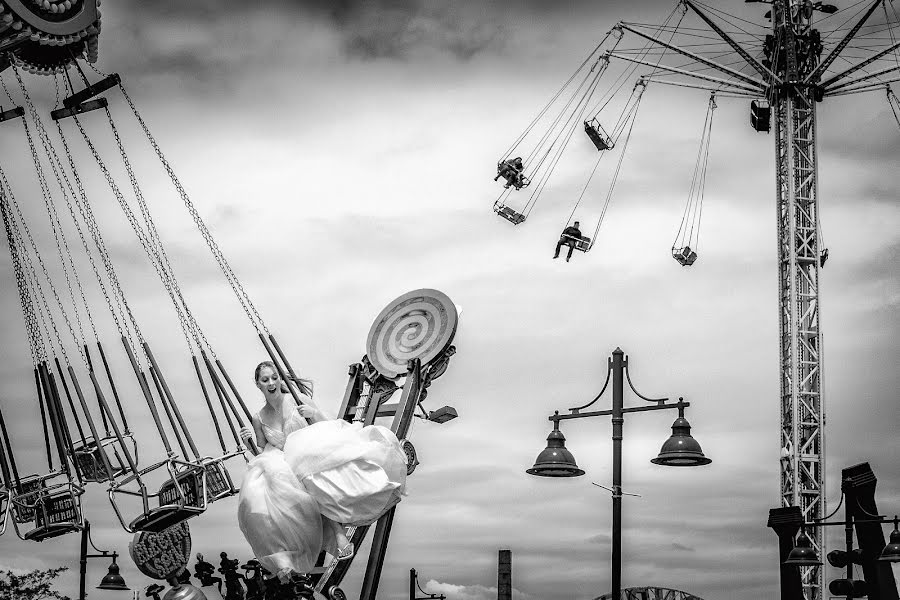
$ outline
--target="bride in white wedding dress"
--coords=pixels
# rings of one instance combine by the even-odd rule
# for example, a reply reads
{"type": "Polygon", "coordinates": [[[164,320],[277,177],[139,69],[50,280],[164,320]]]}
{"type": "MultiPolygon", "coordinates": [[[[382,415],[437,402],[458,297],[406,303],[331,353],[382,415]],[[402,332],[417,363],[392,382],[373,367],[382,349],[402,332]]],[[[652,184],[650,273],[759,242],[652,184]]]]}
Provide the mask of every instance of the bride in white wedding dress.
{"type": "Polygon", "coordinates": [[[322,550],[340,558],[352,557],[353,549],[345,534],[345,525],[366,525],[375,521],[400,500],[405,488],[407,459],[396,436],[386,427],[327,419],[311,400],[311,390],[303,380],[295,381],[304,403],[296,405],[272,362],[266,361],[257,366],[254,378],[265,399],[265,405],[252,418],[253,431],[246,427],[241,430],[241,438],[254,438],[260,451],[250,462],[241,486],[238,509],[238,524],[261,565],[285,582],[293,572],[308,573],[322,550]]]}

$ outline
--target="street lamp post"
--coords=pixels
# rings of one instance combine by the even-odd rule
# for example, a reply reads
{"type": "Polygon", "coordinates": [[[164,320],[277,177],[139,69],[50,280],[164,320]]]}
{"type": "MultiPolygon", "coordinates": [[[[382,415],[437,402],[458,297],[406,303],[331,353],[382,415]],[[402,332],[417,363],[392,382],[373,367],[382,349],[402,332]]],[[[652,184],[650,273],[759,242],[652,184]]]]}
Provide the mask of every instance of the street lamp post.
{"type": "Polygon", "coordinates": [[[102,579],[98,589],[111,590],[129,590],[123,578],[119,573],[119,566],[115,563],[119,553],[98,550],[90,540],[90,522],[85,519],[81,540],[80,565],[79,596],[79,600],[86,600],[86,570],[88,558],[111,558],[112,562],[108,570],[108,574],[102,579]],[[88,543],[100,554],[88,554],[88,543]]]}
{"type": "Polygon", "coordinates": [[[565,446],[565,438],[559,429],[560,422],[564,420],[603,416],[611,416],[613,448],[612,519],[612,549],[611,564],[612,598],[618,600],[621,595],[622,464],[622,446],[624,415],[628,413],[675,409],[680,412],[672,427],[672,436],[664,443],[658,456],[651,463],[667,466],[697,466],[709,464],[711,460],[703,455],[700,445],[690,434],[690,425],[684,417],[684,409],[691,405],[681,398],[676,402],[668,402],[669,398],[654,399],[643,396],[634,389],[628,371],[628,360],[621,348],[616,348],[608,362],[607,380],[600,392],[588,405],[569,409],[570,414],[562,415],[557,410],[548,418],[555,425],[548,438],[548,446],[539,454],[534,466],[525,472],[533,475],[547,477],[573,477],[583,475],[584,471],[577,467],[573,455],[565,446]],[[600,399],[610,382],[610,376],[612,380],[612,409],[582,412],[600,399]],[[640,398],[655,405],[624,408],[624,384],[626,380],[634,393],[640,398]]]}

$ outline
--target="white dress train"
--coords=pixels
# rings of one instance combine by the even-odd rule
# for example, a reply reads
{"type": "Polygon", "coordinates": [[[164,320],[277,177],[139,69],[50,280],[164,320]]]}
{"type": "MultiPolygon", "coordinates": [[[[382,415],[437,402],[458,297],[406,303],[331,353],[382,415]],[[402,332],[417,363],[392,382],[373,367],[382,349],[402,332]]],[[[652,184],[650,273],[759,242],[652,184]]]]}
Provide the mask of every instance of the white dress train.
{"type": "Polygon", "coordinates": [[[242,532],[262,566],[274,574],[287,568],[302,573],[310,571],[322,549],[334,556],[338,553],[334,526],[327,520],[346,525],[368,525],[400,501],[405,489],[406,457],[396,436],[387,428],[377,425],[365,426],[340,420],[323,421],[309,426],[296,410],[291,410],[284,426],[284,432],[262,425],[267,444],[262,453],[250,460],[241,486],[238,509],[238,522],[242,532]]]}

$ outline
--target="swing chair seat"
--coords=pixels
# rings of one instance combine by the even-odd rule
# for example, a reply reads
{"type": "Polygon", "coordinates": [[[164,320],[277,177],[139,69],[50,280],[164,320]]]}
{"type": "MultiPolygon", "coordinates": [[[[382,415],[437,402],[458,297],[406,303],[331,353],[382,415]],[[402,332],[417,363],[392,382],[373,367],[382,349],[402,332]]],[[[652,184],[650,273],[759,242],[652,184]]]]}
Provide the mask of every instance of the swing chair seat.
{"type": "Polygon", "coordinates": [[[523,214],[516,211],[511,207],[498,203],[494,203],[494,212],[503,218],[515,225],[518,225],[526,220],[526,216],[523,214]]]}
{"type": "Polygon", "coordinates": [[[585,121],[585,131],[591,141],[592,141],[599,151],[603,151],[611,149],[614,147],[614,143],[610,137],[605,133],[599,123],[595,118],[590,121],[585,121]]]}
{"type": "Polygon", "coordinates": [[[101,439],[99,445],[93,440],[83,440],[75,446],[73,456],[75,461],[79,466],[83,479],[88,482],[102,482],[117,478],[126,473],[128,470],[122,459],[122,453],[119,451],[118,440],[115,436],[109,436],[101,439]],[[105,454],[113,472],[108,474],[102,454],[105,454]]]}
{"type": "Polygon", "coordinates": [[[173,478],[163,483],[157,494],[160,505],[139,516],[131,522],[130,528],[135,531],[147,531],[157,533],[171,526],[201,514],[206,510],[206,499],[203,472],[200,468],[192,468],[178,474],[173,478]]]}
{"type": "Polygon", "coordinates": [[[84,490],[70,481],[44,490],[36,503],[34,523],[35,527],[27,532],[22,536],[24,540],[33,541],[41,541],[81,530],[83,526],[80,502],[80,498],[84,490]]]}
{"type": "Polygon", "coordinates": [[[45,477],[40,475],[35,474],[21,479],[10,497],[13,507],[13,513],[14,523],[21,524],[32,522],[35,518],[36,507],[40,492],[46,488],[45,477]]]}
{"type": "Polygon", "coordinates": [[[213,502],[237,494],[239,490],[235,486],[229,472],[222,461],[238,454],[232,454],[204,463],[206,493],[208,502],[213,502]]]}
{"type": "Polygon", "coordinates": [[[591,242],[590,238],[584,236],[578,237],[567,234],[563,234],[561,237],[563,238],[565,244],[572,246],[576,250],[587,253],[590,249],[591,242]]]}
{"type": "Polygon", "coordinates": [[[769,132],[771,120],[771,106],[767,100],[763,99],[759,99],[751,101],[750,119],[752,127],[758,132],[769,132]]]}
{"type": "Polygon", "coordinates": [[[697,253],[688,246],[685,246],[680,249],[673,249],[672,257],[683,266],[692,266],[698,257],[697,253]]]}

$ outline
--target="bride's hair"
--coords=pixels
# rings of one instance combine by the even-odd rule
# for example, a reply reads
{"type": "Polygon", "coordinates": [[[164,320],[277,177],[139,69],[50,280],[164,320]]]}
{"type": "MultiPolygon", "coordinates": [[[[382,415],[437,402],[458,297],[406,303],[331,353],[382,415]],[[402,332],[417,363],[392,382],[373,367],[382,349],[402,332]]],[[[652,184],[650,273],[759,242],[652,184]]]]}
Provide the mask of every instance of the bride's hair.
{"type": "MultiPolygon", "coordinates": [[[[313,397],[313,382],[310,380],[297,377],[299,378],[291,379],[303,394],[311,398],[313,397]]],[[[269,360],[259,363],[257,366],[254,373],[254,382],[258,381],[262,369],[268,367],[278,374],[278,370],[273,362],[269,360]]],[[[286,382],[282,380],[281,392],[285,393],[289,393],[286,382]]]]}

